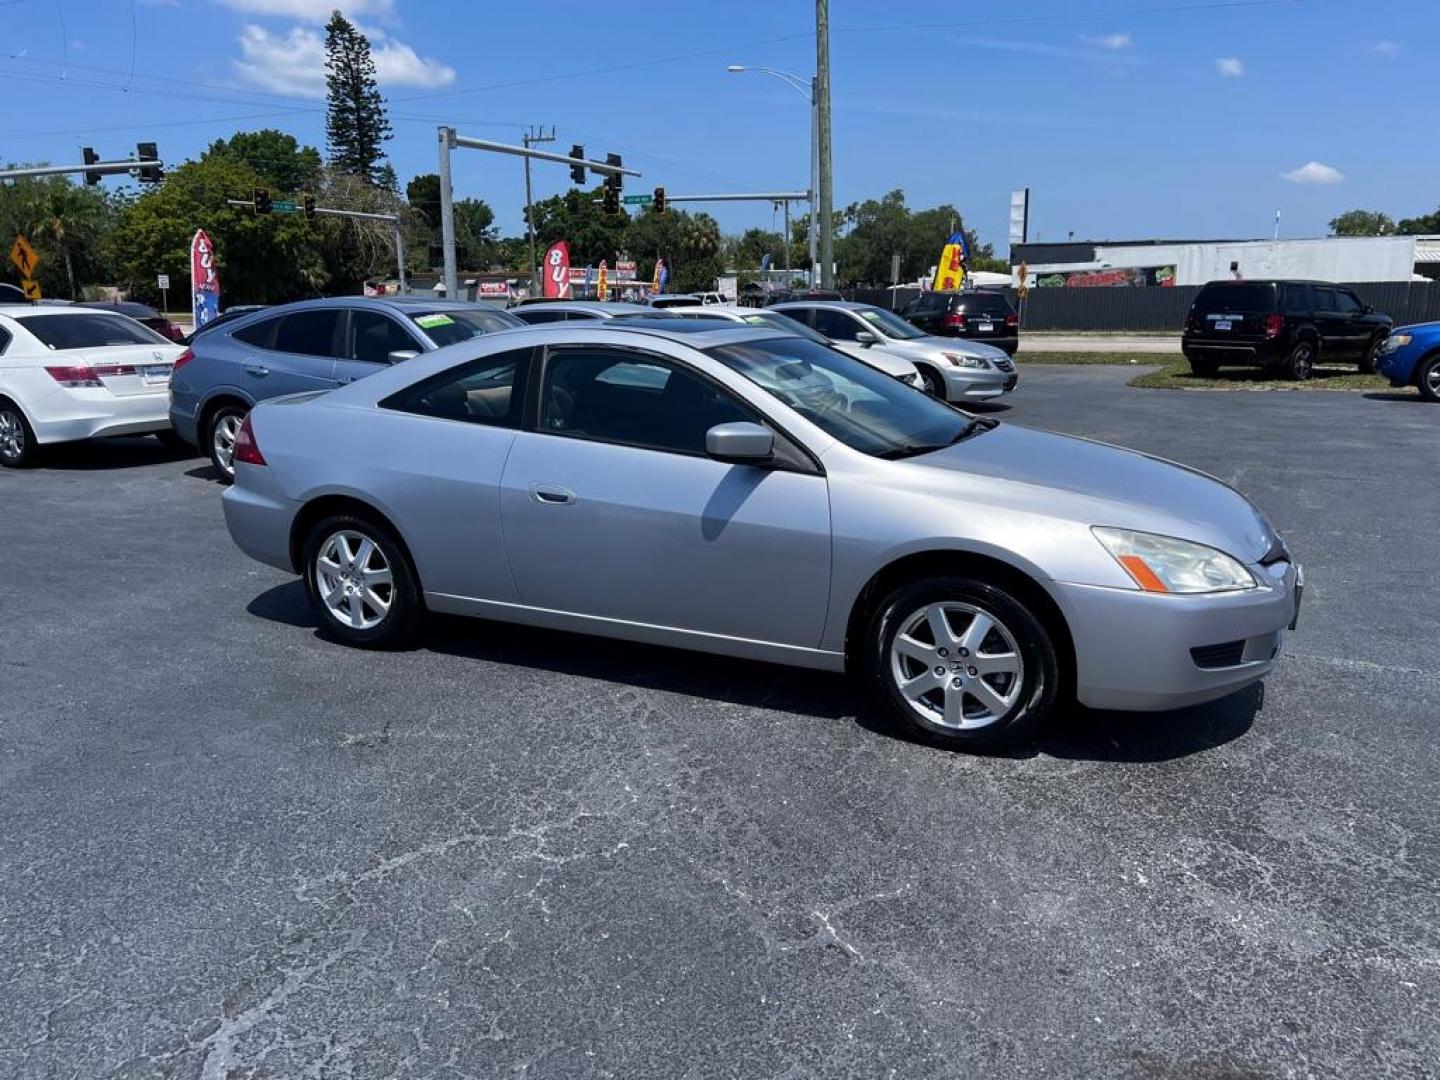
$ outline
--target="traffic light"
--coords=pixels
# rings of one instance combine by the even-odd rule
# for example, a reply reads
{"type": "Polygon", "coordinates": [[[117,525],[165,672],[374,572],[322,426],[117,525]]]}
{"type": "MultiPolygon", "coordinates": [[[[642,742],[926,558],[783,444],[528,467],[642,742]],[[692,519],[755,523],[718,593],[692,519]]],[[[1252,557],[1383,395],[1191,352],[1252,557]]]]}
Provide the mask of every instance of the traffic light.
{"type": "Polygon", "coordinates": [[[303,194],[302,199],[302,211],[306,220],[313,220],[316,215],[316,204],[314,195],[308,192],[303,194]]]}
{"type": "Polygon", "coordinates": [[[262,187],[255,187],[252,192],[252,201],[255,214],[260,215],[269,215],[272,211],[272,201],[270,191],[262,187]]]}
{"type": "Polygon", "coordinates": [[[159,162],[157,144],[153,142],[137,143],[137,157],[142,164],[138,172],[138,180],[142,183],[159,183],[163,178],[163,169],[157,164],[143,164],[159,162]]]}
{"type": "MultiPolygon", "coordinates": [[[[97,164],[100,160],[99,156],[91,147],[84,147],[82,151],[82,158],[85,165],[97,164]]],[[[87,186],[93,186],[99,184],[102,178],[100,173],[86,171],[84,175],[84,181],[87,186]]]]}
{"type": "MultiPolygon", "coordinates": [[[[618,172],[607,176],[605,184],[618,193],[623,190],[623,176],[618,172]]],[[[618,169],[622,166],[622,158],[618,154],[609,153],[606,158],[606,163],[618,169]]]]}
{"type": "Polygon", "coordinates": [[[617,214],[620,210],[620,195],[618,190],[607,181],[604,185],[602,203],[604,212],[608,214],[617,214]]]}
{"type": "MultiPolygon", "coordinates": [[[[569,171],[573,182],[578,185],[583,185],[586,178],[586,171],[584,165],[572,165],[569,171]]],[[[577,159],[585,159],[584,146],[575,143],[571,148],[569,157],[577,159]]]]}
{"type": "Polygon", "coordinates": [[[666,192],[664,186],[654,188],[652,203],[652,209],[657,213],[665,213],[667,205],[666,200],[666,192]]]}

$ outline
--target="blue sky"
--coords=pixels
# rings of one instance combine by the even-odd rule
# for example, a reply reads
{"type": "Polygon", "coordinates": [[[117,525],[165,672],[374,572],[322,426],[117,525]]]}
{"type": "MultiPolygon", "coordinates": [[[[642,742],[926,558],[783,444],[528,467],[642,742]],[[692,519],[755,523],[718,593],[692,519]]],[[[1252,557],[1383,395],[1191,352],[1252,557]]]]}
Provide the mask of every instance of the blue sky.
{"type": "MultiPolygon", "coordinates": [[[[1384,209],[1397,217],[1430,212],[1440,205],[1440,142],[1435,139],[1433,62],[1440,39],[1440,1],[1426,0],[1028,0],[1024,4],[831,0],[836,205],[903,188],[914,207],[950,202],[1003,251],[1009,190],[1032,188],[1032,239],[1268,236],[1278,207],[1284,236],[1323,236],[1329,218],[1351,207],[1384,209]]],[[[562,148],[581,141],[594,156],[614,150],[645,174],[628,191],[664,184],[671,193],[805,188],[809,131],[806,102],[775,78],[725,72],[727,63],[766,65],[809,76],[814,66],[813,3],[795,0],[613,4],[469,0],[0,0],[0,79],[9,107],[0,111],[0,159],[25,162],[76,160],[81,144],[121,157],[137,139],[154,139],[168,160],[180,160],[235,130],[275,126],[323,148],[323,73],[318,66],[320,27],[332,6],[342,8],[371,34],[396,132],[389,151],[401,179],[435,168],[435,127],[443,121],[477,137],[516,142],[526,124],[555,125],[562,148]]],[[[524,180],[518,159],[462,151],[455,159],[457,194],[487,199],[505,230],[519,232],[524,180]]],[[[768,206],[728,204],[712,210],[728,232],[779,224],[768,206]]],[[[564,190],[569,177],[560,165],[535,168],[538,197],[564,190]]]]}

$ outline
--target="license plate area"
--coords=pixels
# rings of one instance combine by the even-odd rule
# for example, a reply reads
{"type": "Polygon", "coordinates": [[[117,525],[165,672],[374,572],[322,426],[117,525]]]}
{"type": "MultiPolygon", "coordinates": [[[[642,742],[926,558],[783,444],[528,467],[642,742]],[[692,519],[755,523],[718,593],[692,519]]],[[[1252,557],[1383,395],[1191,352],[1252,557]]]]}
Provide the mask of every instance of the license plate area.
{"type": "Polygon", "coordinates": [[[135,368],[145,385],[150,386],[160,385],[168,383],[172,369],[170,365],[142,365],[135,368]]]}
{"type": "Polygon", "coordinates": [[[1233,324],[1231,320],[1218,320],[1213,324],[1216,331],[1229,331],[1233,329],[1233,324]]]}
{"type": "Polygon", "coordinates": [[[988,333],[993,332],[994,326],[992,322],[980,322],[977,327],[978,331],[982,333],[988,333]]]}

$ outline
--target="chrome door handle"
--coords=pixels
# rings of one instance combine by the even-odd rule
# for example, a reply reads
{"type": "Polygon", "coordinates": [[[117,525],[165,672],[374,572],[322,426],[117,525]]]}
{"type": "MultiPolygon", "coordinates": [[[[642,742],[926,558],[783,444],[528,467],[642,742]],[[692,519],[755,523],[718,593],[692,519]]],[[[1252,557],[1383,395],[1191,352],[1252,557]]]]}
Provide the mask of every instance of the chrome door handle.
{"type": "Polygon", "coordinates": [[[551,505],[567,505],[576,503],[576,497],[574,493],[565,488],[553,485],[537,485],[532,486],[530,490],[533,498],[538,502],[551,505]]]}
{"type": "Polygon", "coordinates": [[[268,368],[258,364],[245,364],[244,369],[248,374],[260,377],[266,376],[270,373],[268,368]]]}
{"type": "Polygon", "coordinates": [[[344,385],[352,383],[355,381],[355,377],[339,377],[336,382],[340,385],[344,385]]]}

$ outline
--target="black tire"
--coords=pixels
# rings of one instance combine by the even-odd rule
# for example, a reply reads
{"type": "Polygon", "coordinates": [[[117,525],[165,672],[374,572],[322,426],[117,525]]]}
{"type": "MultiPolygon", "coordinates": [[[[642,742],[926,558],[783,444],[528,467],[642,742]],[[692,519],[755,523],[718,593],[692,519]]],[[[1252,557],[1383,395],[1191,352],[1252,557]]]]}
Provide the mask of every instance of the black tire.
{"type": "Polygon", "coordinates": [[[1416,369],[1416,384],[1423,399],[1432,402],[1440,402],[1440,352],[1423,359],[1416,369]]]}
{"type": "Polygon", "coordinates": [[[1218,374],[1219,364],[1214,358],[1197,356],[1191,358],[1189,362],[1193,373],[1198,377],[1213,378],[1218,374]]]}
{"type": "Polygon", "coordinates": [[[1316,353],[1314,343],[1306,338],[1295,344],[1280,366],[1280,370],[1284,378],[1293,381],[1304,381],[1310,378],[1314,366],[1316,353]]]}
{"type": "MultiPolygon", "coordinates": [[[[415,641],[425,614],[425,609],[417,575],[403,546],[390,528],[378,520],[356,514],[339,514],[326,517],[311,527],[304,544],[301,568],[308,600],[326,634],[346,644],[369,649],[394,649],[406,647],[415,641]],[[338,617],[324,597],[320,580],[319,559],[333,538],[358,536],[372,543],[390,574],[388,607],[382,612],[364,599],[356,598],[363,624],[367,613],[380,617],[373,626],[354,626],[338,617]]],[[[328,583],[338,588],[362,590],[337,577],[328,583]]],[[[371,591],[384,600],[385,588],[377,585],[371,591]]],[[[371,555],[366,561],[368,566],[379,567],[381,563],[371,555]]],[[[352,554],[358,556],[364,549],[351,542],[352,554]]],[[[347,592],[346,609],[354,611],[347,592]]]]}
{"type": "Polygon", "coordinates": [[[1385,339],[1385,335],[1381,334],[1375,337],[1367,347],[1358,364],[1358,369],[1361,374],[1371,374],[1375,372],[1379,350],[1385,339]]]}
{"type": "MultiPolygon", "coordinates": [[[[248,413],[248,409],[240,405],[227,404],[219,407],[208,417],[204,427],[204,443],[202,449],[207,455],[225,483],[233,482],[234,468],[223,444],[228,441],[220,437],[222,425],[227,425],[232,421],[242,421],[248,413]]],[[[233,453],[233,437],[228,440],[231,445],[231,453],[233,453]]]]}
{"type": "Polygon", "coordinates": [[[12,468],[23,468],[34,464],[38,451],[38,446],[33,429],[19,407],[7,399],[0,399],[0,466],[12,468]]]}
{"type": "MultiPolygon", "coordinates": [[[[863,681],[874,702],[911,734],[934,745],[957,750],[994,750],[1012,747],[1027,740],[1046,719],[1057,699],[1061,674],[1054,644],[1044,625],[1020,599],[1002,587],[959,575],[929,578],[899,587],[880,604],[870,623],[864,645],[863,681]],[[1009,647],[1002,639],[1008,634],[1024,667],[1017,673],[986,676],[967,664],[977,657],[958,647],[942,658],[937,644],[931,671],[939,677],[929,693],[938,697],[914,704],[898,689],[896,665],[917,665],[909,674],[924,674],[928,664],[911,658],[891,659],[895,638],[935,604],[957,604],[989,616],[999,627],[981,640],[994,643],[986,652],[1009,647]],[[943,712],[950,687],[957,688],[961,723],[972,718],[965,704],[993,717],[974,727],[945,726],[943,712]],[[1011,703],[997,718],[971,688],[983,680],[991,691],[999,690],[1011,703]],[[922,708],[933,715],[922,717],[922,708]]],[[[955,611],[946,621],[954,632],[956,617],[972,613],[955,611]]],[[[967,621],[955,637],[960,640],[973,625],[967,621]]]]}
{"type": "Polygon", "coordinates": [[[944,380],[937,371],[925,365],[916,365],[920,375],[925,392],[941,401],[947,401],[944,380]]]}

